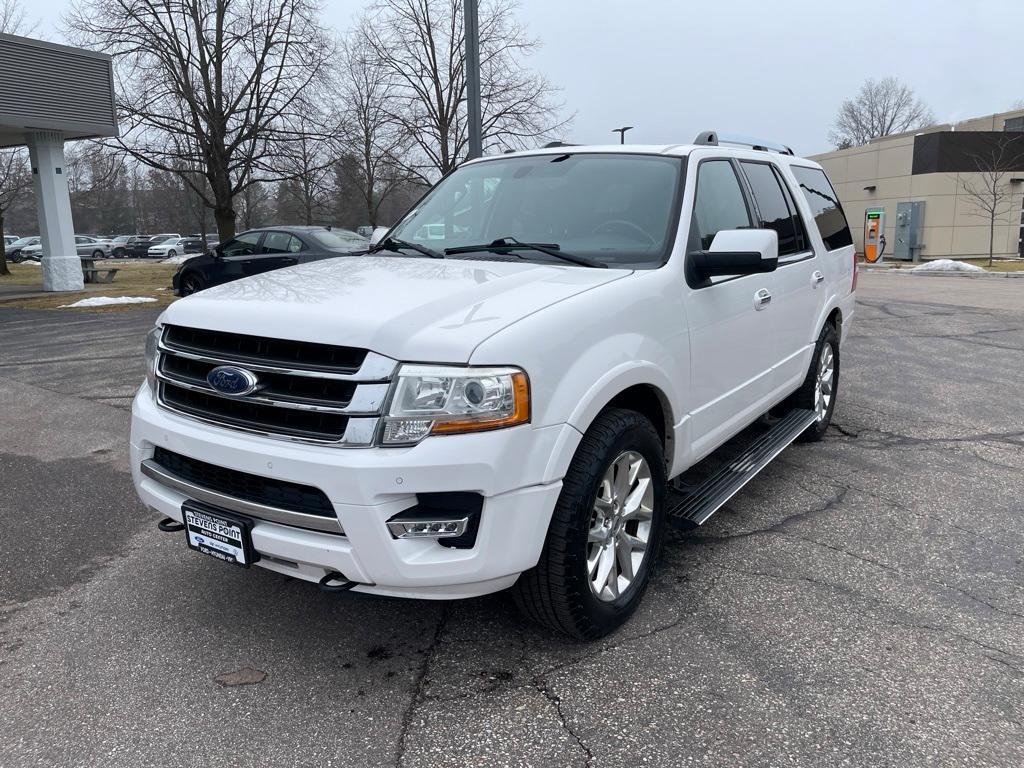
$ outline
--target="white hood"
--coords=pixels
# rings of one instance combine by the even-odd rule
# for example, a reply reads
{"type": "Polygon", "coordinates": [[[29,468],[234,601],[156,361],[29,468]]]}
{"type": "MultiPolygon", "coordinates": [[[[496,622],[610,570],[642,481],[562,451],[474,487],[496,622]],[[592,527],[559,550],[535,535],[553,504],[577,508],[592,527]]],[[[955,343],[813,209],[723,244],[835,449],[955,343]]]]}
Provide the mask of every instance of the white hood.
{"type": "Polygon", "coordinates": [[[477,345],[496,332],[537,311],[575,295],[629,275],[630,271],[517,262],[442,260],[388,256],[334,258],[270,272],[206,290],[170,305],[161,322],[232,332],[365,348],[402,361],[467,363],[477,345]]]}

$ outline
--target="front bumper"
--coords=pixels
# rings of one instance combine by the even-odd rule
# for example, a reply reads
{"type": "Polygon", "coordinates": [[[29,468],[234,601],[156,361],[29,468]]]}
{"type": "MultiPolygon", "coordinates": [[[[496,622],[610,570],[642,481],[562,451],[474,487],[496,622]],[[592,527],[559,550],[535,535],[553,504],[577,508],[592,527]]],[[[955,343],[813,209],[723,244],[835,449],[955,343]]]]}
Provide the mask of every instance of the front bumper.
{"type": "Polygon", "coordinates": [[[568,462],[558,455],[575,450],[580,434],[567,424],[534,429],[529,425],[486,433],[430,437],[417,446],[406,448],[333,448],[249,435],[187,419],[158,407],[144,384],[132,407],[131,464],[134,482],[141,500],[159,514],[180,521],[185,494],[142,474],[141,465],[158,447],[233,470],[320,488],[328,497],[344,530],[344,537],[257,519],[252,532],[254,549],[261,554],[260,566],[309,581],[317,581],[334,570],[361,584],[355,591],[394,596],[447,599],[481,595],[511,586],[521,572],[537,564],[562,478],[548,476],[568,462]],[[393,539],[385,524],[390,517],[417,504],[417,493],[469,491],[485,497],[475,545],[470,549],[445,548],[432,539],[393,539]]]}

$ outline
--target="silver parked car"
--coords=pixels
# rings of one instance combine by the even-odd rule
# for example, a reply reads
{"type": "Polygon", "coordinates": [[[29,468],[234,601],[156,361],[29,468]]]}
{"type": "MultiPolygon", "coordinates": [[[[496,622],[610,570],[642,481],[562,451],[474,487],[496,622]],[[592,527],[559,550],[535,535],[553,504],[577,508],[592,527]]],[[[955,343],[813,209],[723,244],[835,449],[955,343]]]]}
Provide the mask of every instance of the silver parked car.
{"type": "MultiPolygon", "coordinates": [[[[102,241],[95,237],[84,235],[75,235],[77,254],[81,257],[98,259],[111,257],[111,243],[102,241]]],[[[21,255],[25,258],[38,259],[42,257],[42,243],[22,248],[21,255]]]]}

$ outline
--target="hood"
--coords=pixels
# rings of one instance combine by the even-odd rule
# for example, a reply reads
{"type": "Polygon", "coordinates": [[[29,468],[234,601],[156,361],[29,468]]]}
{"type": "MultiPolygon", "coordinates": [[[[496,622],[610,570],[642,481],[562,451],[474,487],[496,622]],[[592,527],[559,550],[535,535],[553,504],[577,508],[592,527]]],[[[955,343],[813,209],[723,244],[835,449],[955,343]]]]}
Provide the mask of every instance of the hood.
{"type": "Polygon", "coordinates": [[[396,359],[411,362],[467,362],[476,346],[491,335],[538,310],[631,274],[630,270],[588,268],[520,262],[499,262],[375,256],[328,259],[270,272],[211,288],[170,305],[161,322],[232,332],[365,348],[396,359]]]}

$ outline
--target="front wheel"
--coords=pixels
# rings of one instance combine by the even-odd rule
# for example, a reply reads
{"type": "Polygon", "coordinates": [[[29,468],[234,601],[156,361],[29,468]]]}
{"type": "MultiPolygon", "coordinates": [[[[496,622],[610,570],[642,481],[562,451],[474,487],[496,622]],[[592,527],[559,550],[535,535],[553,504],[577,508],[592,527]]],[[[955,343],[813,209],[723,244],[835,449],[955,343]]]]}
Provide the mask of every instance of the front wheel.
{"type": "Polygon", "coordinates": [[[666,475],[661,441],[650,421],[637,412],[621,409],[604,410],[583,437],[564,480],[538,564],[521,575],[512,591],[519,609],[532,620],[580,640],[600,638],[624,623],[638,606],[648,584],[664,531],[666,475]]]}
{"type": "Polygon", "coordinates": [[[105,254],[102,250],[95,250],[92,255],[93,259],[100,259],[104,258],[105,254]]]}
{"type": "Polygon", "coordinates": [[[203,280],[199,275],[190,272],[183,276],[180,291],[182,297],[187,296],[202,290],[205,286],[203,280]]]}

